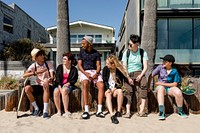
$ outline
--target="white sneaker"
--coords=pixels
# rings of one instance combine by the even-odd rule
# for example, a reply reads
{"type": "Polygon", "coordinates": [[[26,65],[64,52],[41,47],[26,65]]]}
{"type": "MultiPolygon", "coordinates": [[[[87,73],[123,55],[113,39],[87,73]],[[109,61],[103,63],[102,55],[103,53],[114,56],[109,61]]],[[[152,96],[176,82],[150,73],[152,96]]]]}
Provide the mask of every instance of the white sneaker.
{"type": "Polygon", "coordinates": [[[61,113],[60,112],[56,112],[58,113],[54,114],[55,117],[61,117],[61,113]]]}
{"type": "Polygon", "coordinates": [[[62,116],[65,118],[72,118],[72,116],[70,112],[65,112],[62,116]]]}

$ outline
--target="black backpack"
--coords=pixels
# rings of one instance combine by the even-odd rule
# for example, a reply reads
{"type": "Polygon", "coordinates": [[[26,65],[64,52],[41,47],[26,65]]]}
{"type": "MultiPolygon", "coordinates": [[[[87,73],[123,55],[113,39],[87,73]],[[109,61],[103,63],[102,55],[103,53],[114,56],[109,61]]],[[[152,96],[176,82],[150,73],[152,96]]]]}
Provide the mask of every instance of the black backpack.
{"type": "MultiPolygon", "coordinates": [[[[141,58],[142,70],[143,68],[143,60],[144,50],[140,48],[140,54],[141,58]]],[[[130,49],[127,49],[126,58],[127,56],[127,64],[128,66],[128,61],[130,54],[130,49]]]]}

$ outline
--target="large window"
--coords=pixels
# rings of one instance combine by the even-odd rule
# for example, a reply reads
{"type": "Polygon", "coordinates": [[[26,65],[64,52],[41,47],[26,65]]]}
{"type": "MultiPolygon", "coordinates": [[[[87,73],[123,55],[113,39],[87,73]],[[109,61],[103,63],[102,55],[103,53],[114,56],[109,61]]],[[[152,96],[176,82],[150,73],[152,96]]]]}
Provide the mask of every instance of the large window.
{"type": "Polygon", "coordinates": [[[200,18],[196,18],[195,20],[194,18],[194,49],[200,49],[200,18]]]}
{"type": "MultiPolygon", "coordinates": [[[[200,0],[157,0],[158,8],[199,8],[200,6],[200,0]]],[[[141,9],[145,8],[144,7],[144,1],[146,0],[142,0],[141,3],[141,9]]]]}
{"type": "Polygon", "coordinates": [[[158,19],[157,26],[157,48],[160,49],[200,49],[200,18],[161,18],[163,19],[158,19]]]}
{"type": "Polygon", "coordinates": [[[95,35],[95,39],[94,37],[96,43],[101,43],[102,41],[102,35],[95,35]]]}
{"type": "Polygon", "coordinates": [[[193,0],[169,0],[169,4],[168,7],[171,8],[192,8],[193,6],[193,0]]]}
{"type": "Polygon", "coordinates": [[[188,18],[186,19],[169,19],[169,49],[191,49],[192,47],[192,19],[188,18]]]}
{"type": "Polygon", "coordinates": [[[3,27],[4,31],[11,33],[13,33],[13,19],[10,17],[6,15],[4,15],[3,22],[3,27]]]}
{"type": "Polygon", "coordinates": [[[71,43],[81,43],[82,39],[85,35],[90,36],[93,38],[93,42],[98,43],[102,43],[102,35],[96,34],[98,35],[86,34],[78,34],[80,35],[73,34],[75,35],[70,35],[71,43]]]}
{"type": "Polygon", "coordinates": [[[71,43],[77,43],[77,35],[70,35],[70,39],[71,43]]]}
{"type": "Polygon", "coordinates": [[[167,43],[168,41],[168,24],[166,19],[159,19],[159,21],[157,23],[157,43],[160,44],[156,47],[162,49],[167,49],[168,47],[167,43]]]}

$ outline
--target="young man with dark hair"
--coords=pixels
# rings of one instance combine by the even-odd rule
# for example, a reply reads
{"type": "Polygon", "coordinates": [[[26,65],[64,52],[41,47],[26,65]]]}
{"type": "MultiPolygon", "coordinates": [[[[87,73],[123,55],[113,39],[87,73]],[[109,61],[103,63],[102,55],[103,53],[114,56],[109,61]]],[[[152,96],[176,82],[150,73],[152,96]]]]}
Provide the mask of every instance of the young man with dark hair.
{"type": "Polygon", "coordinates": [[[93,38],[89,36],[85,36],[82,40],[82,48],[80,51],[79,57],[78,60],[78,67],[81,72],[80,77],[81,82],[82,86],[82,90],[84,105],[84,112],[82,116],[83,119],[89,119],[90,115],[89,116],[88,98],[88,94],[89,90],[90,82],[93,82],[94,84],[98,89],[98,109],[96,115],[97,117],[101,117],[101,118],[105,117],[102,111],[102,105],[104,94],[104,86],[102,77],[100,72],[101,70],[101,61],[99,52],[97,50],[93,49],[92,42],[93,44],[93,38]]]}
{"type": "Polygon", "coordinates": [[[141,97],[141,102],[139,111],[137,115],[140,117],[146,117],[147,115],[144,111],[145,105],[147,98],[147,81],[145,75],[146,72],[148,67],[147,63],[148,59],[147,53],[139,47],[141,42],[141,40],[139,36],[137,35],[131,34],[133,35],[130,35],[129,41],[128,43],[129,49],[126,50],[123,55],[122,60],[123,64],[128,72],[130,77],[133,81],[132,80],[132,85],[130,84],[125,84],[127,91],[125,95],[125,96],[127,99],[126,109],[126,113],[125,117],[130,118],[131,115],[130,108],[132,101],[133,86],[134,86],[138,87],[139,95],[140,99],[141,97]],[[130,52],[128,56],[127,57],[127,52],[130,52]],[[142,51],[142,56],[141,53],[141,49],[142,51]]]}

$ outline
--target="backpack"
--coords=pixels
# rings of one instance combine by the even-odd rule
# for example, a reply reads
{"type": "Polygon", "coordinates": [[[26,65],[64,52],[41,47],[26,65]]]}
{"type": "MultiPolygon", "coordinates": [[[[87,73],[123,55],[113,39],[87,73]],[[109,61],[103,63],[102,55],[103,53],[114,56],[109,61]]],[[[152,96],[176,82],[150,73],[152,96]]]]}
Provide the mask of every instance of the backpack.
{"type": "MultiPolygon", "coordinates": [[[[140,54],[141,58],[142,70],[143,68],[143,62],[144,50],[140,48],[140,54]]],[[[127,64],[128,66],[128,61],[130,54],[130,49],[127,49],[126,58],[127,56],[127,64]]]]}

